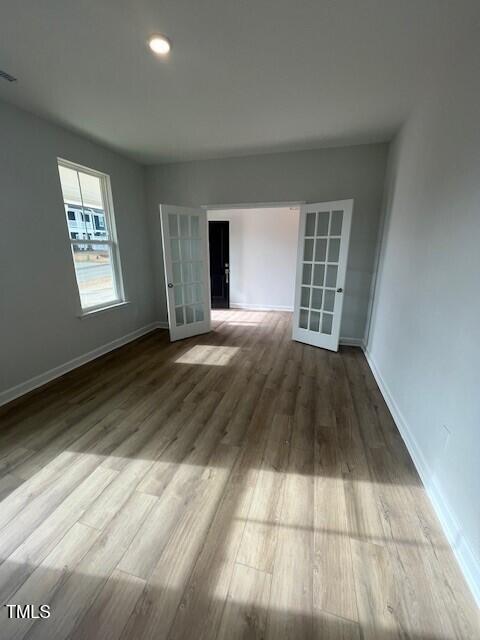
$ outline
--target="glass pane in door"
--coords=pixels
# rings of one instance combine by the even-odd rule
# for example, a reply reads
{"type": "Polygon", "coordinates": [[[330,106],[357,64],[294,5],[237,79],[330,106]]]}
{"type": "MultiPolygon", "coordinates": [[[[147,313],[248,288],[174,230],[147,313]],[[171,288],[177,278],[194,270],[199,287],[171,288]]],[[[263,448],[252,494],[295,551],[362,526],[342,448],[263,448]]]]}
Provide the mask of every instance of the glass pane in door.
{"type": "Polygon", "coordinates": [[[203,292],[202,277],[204,265],[202,258],[202,241],[200,237],[200,220],[198,215],[176,214],[168,214],[168,226],[170,238],[175,310],[175,322],[177,326],[203,321],[205,317],[205,312],[203,300],[203,292]]]}
{"type": "Polygon", "coordinates": [[[343,215],[343,210],[338,210],[336,211],[332,211],[331,225],[330,230],[330,236],[340,236],[342,231],[343,215]]]}
{"type": "Polygon", "coordinates": [[[328,236],[329,220],[329,216],[330,216],[329,212],[319,212],[317,215],[317,231],[316,236],[328,236]]]}
{"type": "Polygon", "coordinates": [[[307,213],[306,220],[306,227],[305,236],[309,237],[313,237],[315,234],[315,213],[313,212],[311,213],[307,213]]]}
{"type": "Polygon", "coordinates": [[[325,285],[327,287],[336,288],[338,267],[335,265],[328,265],[327,267],[325,285]]]}

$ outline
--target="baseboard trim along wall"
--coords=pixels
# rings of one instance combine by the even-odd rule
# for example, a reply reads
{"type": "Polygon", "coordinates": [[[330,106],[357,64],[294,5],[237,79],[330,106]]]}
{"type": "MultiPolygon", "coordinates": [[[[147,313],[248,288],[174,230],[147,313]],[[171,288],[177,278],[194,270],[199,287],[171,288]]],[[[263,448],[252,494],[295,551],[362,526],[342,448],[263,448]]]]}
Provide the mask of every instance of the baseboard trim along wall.
{"type": "Polygon", "coordinates": [[[339,340],[340,345],[358,347],[362,349],[364,349],[364,341],[362,338],[340,337],[339,340]]]}
{"type": "Polygon", "coordinates": [[[235,309],[243,309],[249,311],[249,310],[254,311],[284,311],[293,312],[293,307],[287,306],[279,306],[259,305],[243,303],[236,303],[230,302],[230,308],[235,309]]]}
{"type": "Polygon", "coordinates": [[[475,555],[471,547],[463,534],[461,526],[444,496],[417,443],[403,416],[368,349],[364,349],[367,361],[398,429],[405,443],[416,468],[425,487],[428,496],[467,583],[478,605],[480,606],[480,561],[475,555]]]}
{"type": "Polygon", "coordinates": [[[154,322],[112,341],[76,358],[64,363],[0,393],[0,406],[12,401],[21,396],[26,394],[67,373],[79,367],[144,335],[158,328],[168,328],[168,323],[158,322],[154,322]]]}

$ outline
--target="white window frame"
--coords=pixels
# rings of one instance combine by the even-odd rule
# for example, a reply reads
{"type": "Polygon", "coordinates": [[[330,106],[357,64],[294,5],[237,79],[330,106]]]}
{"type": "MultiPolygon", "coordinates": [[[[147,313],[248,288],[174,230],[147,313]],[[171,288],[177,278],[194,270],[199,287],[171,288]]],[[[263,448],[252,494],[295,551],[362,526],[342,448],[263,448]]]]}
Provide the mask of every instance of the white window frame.
{"type": "MultiPolygon", "coordinates": [[[[63,167],[99,178],[106,222],[109,239],[74,239],[70,238],[68,223],[68,214],[66,213],[60,174],[59,178],[62,194],[63,208],[68,238],[70,243],[73,264],[77,286],[79,310],[79,317],[86,316],[108,309],[121,306],[128,303],[125,296],[120,256],[120,252],[115,221],[110,175],[104,173],[59,157],[57,161],[58,168],[63,167]],[[74,245],[86,244],[93,245],[109,245],[112,262],[112,267],[116,297],[107,303],[89,306],[83,306],[80,293],[80,289],[74,259],[74,245]]],[[[85,209],[82,198],[82,211],[85,209]]]]}

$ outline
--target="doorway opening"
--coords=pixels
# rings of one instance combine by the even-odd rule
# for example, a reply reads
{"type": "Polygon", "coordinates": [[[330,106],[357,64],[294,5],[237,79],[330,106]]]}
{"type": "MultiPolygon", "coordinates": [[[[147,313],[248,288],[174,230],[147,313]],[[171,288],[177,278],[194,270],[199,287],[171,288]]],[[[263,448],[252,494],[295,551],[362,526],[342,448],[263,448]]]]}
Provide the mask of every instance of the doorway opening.
{"type": "Polygon", "coordinates": [[[302,342],[334,351],[338,350],[353,205],[353,199],[297,205],[262,205],[243,208],[191,208],[160,204],[160,214],[170,337],[171,341],[211,332],[211,309],[232,307],[252,311],[293,311],[293,339],[302,342]],[[225,223],[221,225],[213,224],[209,233],[209,224],[213,222],[225,223]],[[212,256],[212,270],[208,265],[212,256]]]}
{"type": "Polygon", "coordinates": [[[230,270],[229,245],[229,221],[217,220],[209,220],[208,224],[209,232],[210,283],[211,299],[211,309],[226,309],[230,308],[230,278],[229,274],[230,270]]]}
{"type": "Polygon", "coordinates": [[[293,311],[295,294],[295,273],[296,269],[299,215],[299,205],[285,206],[261,206],[241,208],[209,209],[207,213],[209,233],[211,309],[225,308],[268,311],[272,310],[293,311]]]}

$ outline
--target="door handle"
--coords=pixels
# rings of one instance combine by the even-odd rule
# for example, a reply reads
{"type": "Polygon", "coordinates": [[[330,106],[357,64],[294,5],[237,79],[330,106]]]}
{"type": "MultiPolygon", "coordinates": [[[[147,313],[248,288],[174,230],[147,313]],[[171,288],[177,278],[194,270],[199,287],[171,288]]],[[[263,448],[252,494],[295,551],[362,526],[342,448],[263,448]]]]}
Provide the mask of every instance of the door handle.
{"type": "Polygon", "coordinates": [[[174,285],[172,283],[168,283],[168,288],[173,288],[174,285]]]}
{"type": "Polygon", "coordinates": [[[228,285],[229,281],[229,268],[227,268],[229,267],[225,268],[225,272],[226,282],[228,285]]]}
{"type": "Polygon", "coordinates": [[[339,287],[341,288],[337,288],[337,292],[339,293],[343,293],[343,288],[339,287]]]}

